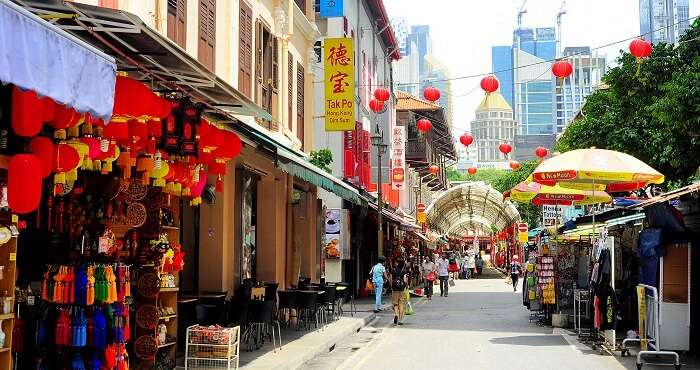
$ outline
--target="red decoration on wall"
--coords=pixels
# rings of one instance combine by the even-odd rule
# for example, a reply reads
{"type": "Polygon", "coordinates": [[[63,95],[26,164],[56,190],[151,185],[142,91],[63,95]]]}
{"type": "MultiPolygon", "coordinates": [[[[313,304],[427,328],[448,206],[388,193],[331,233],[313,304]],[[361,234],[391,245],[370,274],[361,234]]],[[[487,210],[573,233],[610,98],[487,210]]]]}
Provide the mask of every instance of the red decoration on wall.
{"type": "Polygon", "coordinates": [[[369,107],[373,112],[378,113],[382,111],[384,107],[384,103],[381,101],[376,99],[372,99],[369,103],[369,107]]]}
{"type": "Polygon", "coordinates": [[[24,137],[31,137],[37,135],[40,131],[43,125],[44,119],[44,102],[37,96],[36,92],[31,90],[23,91],[14,86],[12,94],[11,124],[14,132],[18,135],[24,137]]]}
{"type": "Polygon", "coordinates": [[[506,143],[503,143],[499,145],[499,151],[504,154],[506,155],[510,153],[512,151],[512,147],[511,145],[506,143]]]}
{"type": "Polygon", "coordinates": [[[637,38],[630,43],[629,47],[630,53],[634,56],[639,59],[647,57],[651,54],[653,48],[651,44],[647,41],[641,38],[637,38]]]}
{"type": "Polygon", "coordinates": [[[430,120],[426,119],[421,119],[417,121],[416,126],[419,131],[423,133],[426,133],[431,130],[432,126],[430,120]]]}
{"type": "Polygon", "coordinates": [[[472,144],[474,139],[472,135],[468,133],[466,133],[460,136],[460,143],[465,146],[470,146],[468,145],[472,144]]]}
{"type": "Polygon", "coordinates": [[[441,94],[439,89],[435,87],[431,86],[429,87],[428,87],[424,90],[423,95],[425,99],[431,102],[434,102],[440,99],[441,94]]]}
{"type": "Polygon", "coordinates": [[[544,147],[540,146],[535,149],[535,155],[539,158],[541,159],[547,156],[548,154],[548,149],[544,147]]]}
{"type": "Polygon", "coordinates": [[[472,175],[476,174],[477,170],[477,168],[472,166],[467,169],[467,172],[471,175],[472,175]]]}
{"type": "Polygon", "coordinates": [[[378,87],[380,88],[375,89],[374,94],[375,99],[379,101],[384,102],[388,101],[390,97],[390,93],[388,89],[382,87],[378,87]]]}
{"type": "Polygon", "coordinates": [[[42,174],[42,165],[40,159],[36,156],[32,154],[19,154],[12,157],[8,164],[7,194],[8,198],[8,203],[13,213],[22,214],[30,213],[38,208],[41,198],[42,174]]]}
{"type": "Polygon", "coordinates": [[[30,152],[39,158],[42,166],[42,177],[47,177],[52,173],[54,164],[54,156],[55,152],[54,145],[51,139],[46,137],[38,136],[31,139],[29,146],[30,152]]]}
{"type": "Polygon", "coordinates": [[[480,87],[488,94],[497,91],[499,86],[499,82],[497,78],[492,75],[490,75],[483,78],[482,79],[480,83],[480,87]]]}
{"type": "Polygon", "coordinates": [[[572,64],[568,61],[564,60],[559,60],[554,62],[552,66],[552,74],[558,78],[563,79],[569,77],[573,72],[573,68],[572,64]]]}

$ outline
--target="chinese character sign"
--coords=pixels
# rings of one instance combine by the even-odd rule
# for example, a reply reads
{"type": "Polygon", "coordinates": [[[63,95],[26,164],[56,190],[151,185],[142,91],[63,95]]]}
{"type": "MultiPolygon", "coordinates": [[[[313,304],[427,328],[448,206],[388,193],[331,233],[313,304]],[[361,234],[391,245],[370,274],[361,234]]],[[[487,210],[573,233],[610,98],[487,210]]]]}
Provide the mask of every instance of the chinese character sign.
{"type": "Polygon", "coordinates": [[[354,76],[354,49],[352,38],[326,38],[324,48],[324,62],[325,110],[325,127],[326,131],[349,131],[355,129],[354,108],[355,85],[354,76]]]}
{"type": "Polygon", "coordinates": [[[392,167],[391,165],[392,173],[392,190],[403,190],[405,185],[405,139],[406,135],[405,131],[405,127],[397,126],[392,129],[392,154],[391,159],[392,167]]]}

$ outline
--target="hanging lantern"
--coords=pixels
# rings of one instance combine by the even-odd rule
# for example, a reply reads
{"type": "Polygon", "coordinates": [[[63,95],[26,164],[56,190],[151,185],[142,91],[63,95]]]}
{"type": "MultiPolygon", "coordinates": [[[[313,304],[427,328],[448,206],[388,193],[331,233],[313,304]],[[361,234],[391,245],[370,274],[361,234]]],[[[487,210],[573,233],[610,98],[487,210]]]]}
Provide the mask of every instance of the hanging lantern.
{"type": "Polygon", "coordinates": [[[13,213],[22,214],[30,213],[38,208],[41,199],[42,181],[42,165],[40,159],[36,156],[32,154],[19,154],[12,157],[8,163],[7,188],[8,204],[13,213]]]}
{"type": "Polygon", "coordinates": [[[48,122],[52,120],[53,120],[55,114],[56,108],[56,104],[52,99],[47,96],[46,96],[42,99],[43,107],[43,122],[48,122]]]}
{"type": "Polygon", "coordinates": [[[77,168],[80,162],[80,155],[78,151],[73,147],[65,143],[59,143],[55,148],[55,152],[54,156],[55,162],[55,172],[66,172],[71,170],[77,168]]]}
{"type": "Polygon", "coordinates": [[[440,169],[437,165],[430,165],[429,168],[429,172],[434,175],[437,175],[439,173],[440,169]]]}
{"type": "Polygon", "coordinates": [[[535,155],[539,158],[541,159],[547,156],[548,154],[549,153],[547,148],[540,146],[535,149],[535,155]]]}
{"type": "Polygon", "coordinates": [[[24,137],[31,137],[36,135],[40,132],[43,125],[44,119],[43,101],[37,96],[36,92],[31,90],[23,91],[14,86],[12,94],[11,124],[14,132],[18,135],[24,137]]]}
{"type": "Polygon", "coordinates": [[[112,163],[120,156],[121,152],[118,146],[114,145],[115,144],[110,144],[108,150],[110,154],[103,160],[104,164],[101,168],[101,173],[104,174],[110,173],[112,171],[113,165],[112,163]]]}
{"type": "Polygon", "coordinates": [[[651,54],[653,46],[647,41],[641,38],[637,38],[630,43],[629,48],[631,54],[639,60],[642,58],[648,57],[651,54]]]}
{"type": "Polygon", "coordinates": [[[200,143],[200,148],[207,150],[213,150],[224,144],[224,134],[222,130],[202,119],[199,127],[200,143]]]}
{"type": "Polygon", "coordinates": [[[421,119],[417,121],[416,126],[418,130],[422,133],[426,133],[431,130],[432,126],[430,120],[426,119],[421,119]]]}
{"type": "Polygon", "coordinates": [[[497,78],[493,75],[489,75],[481,79],[480,86],[487,94],[489,94],[498,90],[499,86],[499,82],[497,78]]]}
{"type": "Polygon", "coordinates": [[[476,174],[477,170],[477,168],[472,166],[467,169],[467,172],[471,175],[472,175],[476,174]]]}
{"type": "Polygon", "coordinates": [[[384,107],[384,103],[381,101],[376,99],[372,99],[369,103],[369,107],[372,111],[376,113],[380,113],[383,109],[384,107]]]}
{"type": "Polygon", "coordinates": [[[559,60],[554,62],[552,66],[552,71],[553,75],[559,79],[563,79],[569,77],[573,72],[573,66],[569,61],[565,60],[559,60]]]}
{"type": "Polygon", "coordinates": [[[130,143],[129,128],[129,124],[125,121],[112,121],[107,125],[106,125],[103,131],[103,137],[115,141],[121,145],[127,145],[130,143]]]}
{"type": "Polygon", "coordinates": [[[512,151],[512,147],[510,144],[506,143],[503,143],[499,145],[499,151],[504,154],[507,155],[512,151]]]}
{"type": "Polygon", "coordinates": [[[439,89],[435,87],[431,86],[429,86],[424,90],[423,95],[425,99],[431,102],[434,102],[440,99],[441,94],[439,89]]]}
{"type": "Polygon", "coordinates": [[[378,87],[380,88],[375,89],[374,94],[375,99],[379,101],[384,102],[388,101],[390,97],[390,93],[388,89],[382,87],[378,87]]]}
{"type": "Polygon", "coordinates": [[[225,175],[226,173],[226,164],[224,161],[216,160],[211,162],[208,166],[208,174],[213,175],[225,175]]]}
{"type": "Polygon", "coordinates": [[[510,168],[515,171],[517,171],[521,166],[519,162],[514,160],[511,160],[509,163],[510,168]]]}
{"type": "Polygon", "coordinates": [[[240,153],[242,149],[242,142],[239,136],[232,131],[222,131],[224,139],[225,145],[221,146],[212,152],[212,156],[216,158],[222,158],[228,160],[236,158],[240,153]]]}
{"type": "Polygon", "coordinates": [[[113,112],[114,116],[140,117],[146,115],[151,107],[154,95],[148,87],[142,83],[134,79],[124,76],[116,76],[113,112]]]}
{"type": "Polygon", "coordinates": [[[52,140],[46,137],[38,136],[33,138],[32,138],[29,144],[29,149],[31,153],[38,157],[41,163],[42,167],[42,177],[48,177],[52,173],[53,169],[55,149],[52,140]]]}
{"type": "Polygon", "coordinates": [[[468,145],[472,144],[474,139],[472,135],[468,133],[464,133],[466,134],[461,135],[459,141],[460,139],[460,143],[465,146],[470,146],[468,145]]]}
{"type": "Polygon", "coordinates": [[[76,126],[83,119],[82,115],[77,112],[73,109],[67,106],[60,104],[56,104],[55,106],[53,119],[47,123],[56,130],[61,130],[76,126]]]}

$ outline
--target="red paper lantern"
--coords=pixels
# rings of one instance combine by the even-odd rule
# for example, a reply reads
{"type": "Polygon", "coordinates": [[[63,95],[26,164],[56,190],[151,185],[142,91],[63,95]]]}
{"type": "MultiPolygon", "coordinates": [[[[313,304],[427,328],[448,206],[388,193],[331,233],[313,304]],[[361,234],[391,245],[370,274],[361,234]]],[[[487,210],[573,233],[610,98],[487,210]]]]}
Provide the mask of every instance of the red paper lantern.
{"type": "Polygon", "coordinates": [[[541,159],[547,156],[548,154],[548,149],[544,147],[540,146],[535,149],[535,155],[541,159]]]}
{"type": "Polygon", "coordinates": [[[384,102],[388,101],[390,97],[390,93],[388,89],[382,87],[378,87],[380,88],[375,89],[374,94],[375,99],[379,101],[384,102]]]}
{"type": "Polygon", "coordinates": [[[151,107],[154,95],[148,87],[141,82],[125,76],[117,76],[115,86],[115,94],[113,110],[113,115],[120,116],[139,117],[147,114],[151,107]]]}
{"type": "Polygon", "coordinates": [[[472,175],[476,174],[477,170],[477,168],[472,166],[467,169],[467,172],[471,175],[472,175]]]}
{"type": "Polygon", "coordinates": [[[224,184],[223,180],[221,176],[218,176],[215,185],[215,191],[219,193],[223,192],[224,190],[224,184]]]}
{"type": "Polygon", "coordinates": [[[162,122],[157,119],[153,119],[155,120],[150,120],[147,122],[148,130],[148,135],[152,137],[159,138],[162,136],[162,122]]]}
{"type": "Polygon", "coordinates": [[[226,173],[226,163],[222,161],[212,161],[208,166],[208,174],[213,175],[225,175],[226,173]]]}
{"type": "Polygon", "coordinates": [[[88,146],[89,150],[88,151],[88,157],[92,160],[98,159],[98,158],[102,153],[101,148],[101,144],[99,139],[92,137],[84,137],[79,140],[88,146]]]}
{"type": "Polygon", "coordinates": [[[503,143],[499,145],[499,151],[504,154],[506,155],[512,151],[512,147],[511,145],[506,143],[503,143]]]}
{"type": "Polygon", "coordinates": [[[651,54],[652,50],[652,44],[641,38],[637,38],[630,43],[629,47],[630,53],[638,59],[647,57],[651,54]]]}
{"type": "Polygon", "coordinates": [[[372,99],[369,103],[369,107],[373,112],[378,113],[382,111],[384,107],[384,103],[381,101],[376,99],[372,99]]]}
{"type": "Polygon", "coordinates": [[[520,169],[521,166],[519,162],[514,160],[513,160],[509,162],[509,164],[510,168],[515,171],[519,169],[520,169]]]}
{"type": "Polygon", "coordinates": [[[460,136],[460,143],[465,146],[469,146],[473,141],[474,139],[472,135],[468,133],[466,133],[460,136]]]}
{"type": "Polygon", "coordinates": [[[434,175],[437,175],[439,173],[440,169],[437,165],[430,165],[429,168],[429,172],[434,175]]]}
{"type": "Polygon", "coordinates": [[[419,131],[423,133],[426,133],[431,130],[432,126],[430,120],[426,119],[421,119],[417,121],[416,126],[419,131]]]}
{"type": "Polygon", "coordinates": [[[238,156],[242,149],[242,143],[238,135],[230,131],[223,131],[224,143],[226,144],[221,146],[212,152],[212,155],[216,158],[221,158],[229,160],[234,158],[238,156]]]}
{"type": "Polygon", "coordinates": [[[64,143],[59,143],[55,148],[55,152],[54,156],[55,160],[55,172],[66,172],[76,168],[80,161],[80,156],[77,150],[71,146],[64,143]]]}
{"type": "Polygon", "coordinates": [[[56,104],[52,99],[47,96],[46,96],[42,99],[43,105],[43,122],[48,122],[52,120],[55,114],[56,104]]]}
{"type": "Polygon", "coordinates": [[[44,102],[37,96],[36,92],[31,90],[23,91],[14,86],[12,94],[12,105],[11,124],[14,132],[18,135],[24,137],[31,137],[37,135],[41,130],[44,120],[44,102]]]}
{"type": "Polygon", "coordinates": [[[568,61],[564,60],[559,60],[554,62],[552,66],[552,74],[558,78],[563,79],[569,77],[573,72],[573,68],[572,64],[568,61]]]}
{"type": "Polygon", "coordinates": [[[106,125],[103,131],[103,137],[109,139],[114,140],[121,144],[128,144],[130,141],[129,130],[129,126],[127,122],[119,121],[112,121],[107,125],[106,125]]]}
{"type": "Polygon", "coordinates": [[[434,102],[440,99],[441,94],[439,89],[435,87],[431,86],[429,87],[428,87],[424,90],[423,95],[425,99],[431,102],[434,102]]]}
{"type": "Polygon", "coordinates": [[[221,130],[205,121],[200,125],[200,147],[212,150],[216,149],[224,144],[224,131],[221,130]]]}
{"type": "Polygon", "coordinates": [[[480,83],[480,87],[488,94],[489,94],[498,90],[499,86],[499,82],[497,78],[492,75],[490,75],[483,78],[482,79],[480,83]]]}
{"type": "Polygon", "coordinates": [[[54,116],[52,120],[47,123],[55,129],[64,129],[75,126],[80,120],[81,115],[73,109],[67,106],[60,104],[56,104],[54,116]]]}
{"type": "Polygon", "coordinates": [[[145,138],[147,138],[149,133],[147,123],[135,120],[130,120],[128,123],[129,136],[134,140],[139,140],[145,138]]]}
{"type": "Polygon", "coordinates": [[[31,153],[38,157],[41,163],[42,167],[42,177],[47,177],[52,173],[54,164],[54,156],[55,152],[54,145],[51,139],[46,137],[38,136],[33,138],[32,138],[29,144],[29,149],[31,153]]]}
{"type": "Polygon", "coordinates": [[[42,181],[42,164],[40,159],[36,156],[32,154],[19,154],[12,157],[8,164],[8,170],[7,189],[8,203],[13,213],[22,214],[30,213],[38,208],[41,199],[42,181]]]}

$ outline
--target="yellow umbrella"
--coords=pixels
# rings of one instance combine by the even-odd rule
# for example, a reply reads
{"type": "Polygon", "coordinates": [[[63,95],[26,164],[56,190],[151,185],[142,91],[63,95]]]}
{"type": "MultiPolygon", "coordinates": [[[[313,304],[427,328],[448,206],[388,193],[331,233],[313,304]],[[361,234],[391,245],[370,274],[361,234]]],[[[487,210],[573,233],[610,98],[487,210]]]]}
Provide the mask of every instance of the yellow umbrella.
{"type": "Polygon", "coordinates": [[[549,186],[529,181],[531,178],[522,182],[515,186],[510,192],[510,197],[515,201],[522,203],[531,203],[535,205],[546,205],[577,206],[603,203],[607,203],[612,200],[611,196],[603,191],[588,191],[584,190],[567,188],[559,185],[549,186]]]}
{"type": "Polygon", "coordinates": [[[609,150],[591,148],[593,149],[578,149],[563,153],[542,162],[534,171],[532,175],[535,182],[545,185],[552,186],[558,184],[563,187],[586,190],[606,190],[610,192],[616,192],[633,191],[651,184],[660,184],[664,182],[664,175],[660,173],[645,163],[628,154],[609,150]]]}

